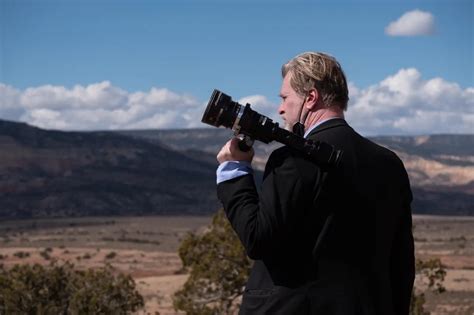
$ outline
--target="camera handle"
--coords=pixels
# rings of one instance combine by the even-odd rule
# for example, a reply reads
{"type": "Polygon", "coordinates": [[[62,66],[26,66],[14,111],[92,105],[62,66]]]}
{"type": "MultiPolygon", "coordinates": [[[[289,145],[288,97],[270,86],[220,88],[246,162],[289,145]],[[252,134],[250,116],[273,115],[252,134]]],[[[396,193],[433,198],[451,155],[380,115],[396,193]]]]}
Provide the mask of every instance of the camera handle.
{"type": "Polygon", "coordinates": [[[254,141],[253,139],[248,136],[240,134],[241,135],[236,135],[240,140],[238,143],[238,147],[241,151],[246,152],[247,152],[252,148],[254,141]]]}

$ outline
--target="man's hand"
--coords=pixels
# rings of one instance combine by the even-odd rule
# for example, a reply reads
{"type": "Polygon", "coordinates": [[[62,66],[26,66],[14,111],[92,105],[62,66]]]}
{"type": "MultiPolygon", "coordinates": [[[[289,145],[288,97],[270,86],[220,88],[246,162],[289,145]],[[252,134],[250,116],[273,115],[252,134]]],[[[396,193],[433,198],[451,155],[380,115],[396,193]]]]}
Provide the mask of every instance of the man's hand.
{"type": "Polygon", "coordinates": [[[221,149],[217,156],[218,163],[222,163],[226,161],[246,161],[251,163],[254,155],[254,151],[252,147],[248,152],[241,151],[238,147],[238,142],[241,140],[235,137],[234,137],[225,144],[221,149]]]}

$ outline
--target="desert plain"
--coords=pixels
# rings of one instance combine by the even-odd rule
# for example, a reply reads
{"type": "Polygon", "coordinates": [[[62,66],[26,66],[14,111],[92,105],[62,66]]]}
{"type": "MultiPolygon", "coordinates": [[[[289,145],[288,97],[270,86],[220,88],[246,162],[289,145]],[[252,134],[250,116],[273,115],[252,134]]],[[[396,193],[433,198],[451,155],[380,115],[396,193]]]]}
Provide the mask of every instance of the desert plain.
{"type": "MultiPolygon", "coordinates": [[[[148,216],[146,217],[94,217],[70,218],[14,220],[0,221],[0,263],[8,268],[16,264],[50,264],[52,260],[72,262],[77,268],[98,268],[108,263],[112,265],[117,271],[129,274],[134,278],[138,289],[145,299],[145,308],[138,314],[181,314],[173,309],[172,296],[186,281],[187,274],[183,273],[178,251],[181,240],[190,232],[202,233],[211,220],[211,216],[148,216]]],[[[416,257],[425,260],[438,257],[446,267],[447,274],[443,282],[446,292],[439,294],[431,292],[426,292],[426,309],[434,315],[449,314],[470,315],[474,314],[474,217],[433,216],[413,215],[416,257]]],[[[420,277],[416,282],[417,290],[425,288],[420,277]]]]}

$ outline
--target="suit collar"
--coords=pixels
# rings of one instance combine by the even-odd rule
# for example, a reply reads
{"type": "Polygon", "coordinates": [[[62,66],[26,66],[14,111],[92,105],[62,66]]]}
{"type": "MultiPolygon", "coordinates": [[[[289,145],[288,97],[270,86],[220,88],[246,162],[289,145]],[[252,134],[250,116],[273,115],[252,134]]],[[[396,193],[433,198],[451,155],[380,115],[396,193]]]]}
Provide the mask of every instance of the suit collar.
{"type": "Polygon", "coordinates": [[[341,126],[348,126],[347,122],[342,118],[335,118],[326,121],[322,123],[315,128],[308,134],[306,138],[308,138],[315,134],[328,129],[341,126]]]}

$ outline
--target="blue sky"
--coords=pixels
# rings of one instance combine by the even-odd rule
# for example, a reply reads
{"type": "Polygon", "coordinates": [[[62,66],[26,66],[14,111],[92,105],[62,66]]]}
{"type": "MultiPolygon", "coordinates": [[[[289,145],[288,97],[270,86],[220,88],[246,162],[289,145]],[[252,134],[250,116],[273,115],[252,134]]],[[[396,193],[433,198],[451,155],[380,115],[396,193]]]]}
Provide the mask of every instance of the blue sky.
{"type": "MultiPolygon", "coordinates": [[[[150,128],[195,127],[194,121],[213,89],[217,88],[239,99],[254,101],[265,114],[272,115],[281,83],[280,65],[299,53],[310,50],[329,52],[340,61],[353,88],[354,110],[371,106],[377,98],[366,100],[374,93],[380,93],[386,85],[392,92],[397,90],[401,79],[413,80],[415,86],[424,87],[430,96],[439,78],[441,89],[446,92],[422,107],[439,124],[458,124],[456,128],[438,128],[426,121],[424,127],[415,128],[421,122],[406,122],[417,115],[427,116],[413,108],[402,113],[397,110],[391,111],[392,119],[373,112],[348,113],[356,125],[365,126],[362,115],[375,121],[372,127],[362,130],[367,134],[399,133],[472,132],[473,115],[472,100],[474,86],[473,73],[473,1],[444,1],[134,1],[50,1],[0,0],[1,54],[0,82],[3,87],[3,113],[0,105],[0,118],[26,121],[46,128],[69,129],[150,128]],[[416,9],[433,17],[431,33],[415,36],[392,36],[386,33],[386,27],[406,13],[416,9]],[[116,104],[88,108],[89,112],[72,112],[71,105],[64,103],[72,97],[83,97],[74,108],[91,98],[109,99],[107,95],[91,96],[94,91],[102,93],[113,92],[111,98],[117,97],[116,104]],[[155,116],[153,120],[138,116],[131,120],[123,117],[131,111],[132,98],[140,102],[140,107],[157,108],[155,115],[148,110],[146,117],[155,116]],[[93,123],[70,123],[73,115],[90,115],[94,109],[103,114],[93,123]],[[457,102],[456,108],[448,113],[442,102],[457,102]],[[59,103],[51,107],[46,104],[48,95],[55,94],[50,103],[59,103]],[[185,103],[180,113],[171,112],[185,103]],[[108,116],[104,111],[116,111],[108,116]],[[118,120],[117,110],[122,111],[118,120]],[[24,99],[36,97],[30,102],[24,99]]],[[[404,92],[413,99],[404,105],[408,108],[424,98],[411,97],[415,91],[404,92]]]]}

